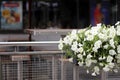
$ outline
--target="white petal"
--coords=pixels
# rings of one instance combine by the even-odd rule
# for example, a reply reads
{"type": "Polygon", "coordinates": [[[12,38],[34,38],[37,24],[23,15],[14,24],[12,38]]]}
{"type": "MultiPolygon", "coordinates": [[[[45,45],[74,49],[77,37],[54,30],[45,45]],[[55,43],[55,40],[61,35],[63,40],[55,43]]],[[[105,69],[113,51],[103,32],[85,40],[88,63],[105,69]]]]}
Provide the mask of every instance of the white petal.
{"type": "Polygon", "coordinates": [[[73,58],[69,58],[68,60],[69,62],[73,62],[73,58]]]}
{"type": "Polygon", "coordinates": [[[96,76],[96,73],[94,72],[93,71],[92,76],[96,76]]]}

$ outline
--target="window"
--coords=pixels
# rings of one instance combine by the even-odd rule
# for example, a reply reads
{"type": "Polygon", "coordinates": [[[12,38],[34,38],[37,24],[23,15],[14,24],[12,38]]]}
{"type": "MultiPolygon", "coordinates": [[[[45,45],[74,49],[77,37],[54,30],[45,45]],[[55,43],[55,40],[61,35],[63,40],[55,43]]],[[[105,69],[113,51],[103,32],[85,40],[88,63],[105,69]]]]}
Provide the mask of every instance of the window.
{"type": "MultiPolygon", "coordinates": [[[[18,30],[22,30],[28,28],[48,29],[54,29],[52,28],[63,29],[79,29],[87,27],[91,24],[93,25],[95,24],[94,17],[94,11],[97,3],[100,3],[101,5],[101,10],[103,14],[102,22],[106,24],[114,24],[119,19],[119,15],[118,14],[120,10],[119,10],[118,6],[120,6],[119,1],[120,3],[120,1],[116,0],[81,0],[20,0],[18,1],[5,1],[11,3],[16,2],[21,2],[21,11],[20,15],[22,15],[21,23],[21,27],[18,27],[18,25],[15,25],[16,28],[11,28],[9,24],[8,27],[3,27],[2,25],[2,21],[7,22],[2,19],[3,18],[2,16],[0,17],[1,21],[0,30],[6,30],[6,31],[10,30],[14,31],[18,30]]],[[[1,4],[1,10],[2,10],[3,2],[6,2],[4,1],[2,1],[1,4]]],[[[1,11],[0,15],[2,15],[2,13],[1,11]]]]}

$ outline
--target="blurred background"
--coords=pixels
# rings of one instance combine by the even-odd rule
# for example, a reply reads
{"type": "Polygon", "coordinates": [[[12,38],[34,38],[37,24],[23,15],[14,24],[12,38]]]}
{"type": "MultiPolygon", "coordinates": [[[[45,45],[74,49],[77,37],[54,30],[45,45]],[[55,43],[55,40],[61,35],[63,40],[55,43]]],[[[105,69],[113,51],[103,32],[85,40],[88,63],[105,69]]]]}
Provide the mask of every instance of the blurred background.
{"type": "MultiPolygon", "coordinates": [[[[108,24],[112,24],[116,23],[119,19],[119,14],[120,10],[119,9],[120,1],[118,0],[17,0],[21,2],[21,5],[20,3],[22,10],[21,8],[22,14],[22,22],[21,28],[17,28],[20,29],[33,28],[46,29],[57,28],[68,29],[72,29],[74,28],[79,29],[87,27],[91,24],[91,25],[95,26],[97,23],[95,18],[99,19],[101,23],[108,24]],[[100,4],[100,8],[98,11],[98,8],[96,13],[97,4],[100,4]],[[101,16],[103,17],[100,17],[101,16]]],[[[8,3],[13,3],[18,1],[10,0],[12,1],[6,0],[4,1],[5,0],[1,1],[1,11],[3,8],[3,4],[5,1],[8,3]]],[[[1,27],[0,30],[4,29],[5,28],[1,27]]],[[[2,25],[2,21],[1,19],[1,23],[2,25]]]]}
{"type": "MultiPolygon", "coordinates": [[[[39,28],[43,29],[50,28],[61,28],[65,29],[78,28],[84,28],[89,26],[90,24],[95,25],[96,25],[95,20],[95,13],[94,13],[97,6],[95,5],[99,4],[101,5],[101,9],[100,10],[103,16],[102,23],[107,24],[115,24],[119,17],[118,12],[119,0],[23,0],[23,16],[24,26],[26,26],[31,25],[28,27],[33,28],[39,28]]],[[[99,16],[99,13],[98,14],[99,16]]]]}

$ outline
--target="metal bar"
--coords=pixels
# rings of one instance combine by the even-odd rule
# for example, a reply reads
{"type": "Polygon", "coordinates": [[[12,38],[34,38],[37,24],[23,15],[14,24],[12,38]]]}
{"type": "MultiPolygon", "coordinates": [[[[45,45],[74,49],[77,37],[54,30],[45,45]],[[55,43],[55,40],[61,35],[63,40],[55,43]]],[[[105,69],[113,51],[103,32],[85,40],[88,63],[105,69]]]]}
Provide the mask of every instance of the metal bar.
{"type": "MultiPolygon", "coordinates": [[[[59,43],[59,41],[31,41],[31,42],[0,42],[0,46],[49,46],[48,44],[52,44],[52,45],[58,44],[59,43]]],[[[51,45],[50,45],[51,46],[51,45]]]]}
{"type": "Polygon", "coordinates": [[[52,58],[52,80],[58,80],[57,76],[56,63],[55,55],[53,55],[52,58]]]}
{"type": "Polygon", "coordinates": [[[80,77],[79,72],[80,71],[79,68],[80,70],[79,66],[75,66],[77,67],[76,74],[76,80],[80,80],[79,75],[80,77]]]}
{"type": "Polygon", "coordinates": [[[55,80],[55,58],[56,57],[52,56],[52,80],[55,80]]]}
{"type": "Polygon", "coordinates": [[[63,52],[61,51],[27,51],[23,52],[0,52],[0,55],[19,55],[23,54],[24,56],[24,54],[29,55],[42,54],[63,54],[63,52]]]}
{"type": "MultiPolygon", "coordinates": [[[[65,77],[65,69],[64,62],[65,61],[61,60],[61,80],[66,80],[65,77]]],[[[61,57],[62,60],[64,58],[62,54],[61,57]]]]}
{"type": "Polygon", "coordinates": [[[73,80],[79,80],[79,71],[78,68],[79,70],[78,66],[74,65],[73,70],[73,80]]]}
{"type": "Polygon", "coordinates": [[[73,69],[73,80],[76,80],[76,66],[74,66],[73,69]]]}
{"type": "Polygon", "coordinates": [[[101,76],[101,80],[107,80],[107,72],[104,72],[102,69],[101,76]]]}
{"type": "Polygon", "coordinates": [[[6,65],[6,79],[9,80],[9,76],[10,78],[9,73],[9,65],[6,65]]]}
{"type": "Polygon", "coordinates": [[[18,80],[23,80],[22,75],[22,61],[18,61],[17,64],[18,62],[18,73],[17,71],[18,75],[17,73],[18,77],[18,80]]]}
{"type": "Polygon", "coordinates": [[[2,66],[1,55],[0,58],[0,80],[2,80],[2,66]]]}

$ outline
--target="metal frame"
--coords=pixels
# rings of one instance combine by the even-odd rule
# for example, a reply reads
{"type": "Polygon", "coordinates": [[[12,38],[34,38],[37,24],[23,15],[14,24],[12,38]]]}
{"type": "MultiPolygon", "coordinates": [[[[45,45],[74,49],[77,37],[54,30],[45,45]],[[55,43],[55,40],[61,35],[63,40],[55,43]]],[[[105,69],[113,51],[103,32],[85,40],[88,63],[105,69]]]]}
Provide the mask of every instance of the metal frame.
{"type": "Polygon", "coordinates": [[[58,41],[33,41],[29,42],[25,41],[27,42],[0,42],[0,46],[47,46],[56,45],[60,42],[58,41]]]}
{"type": "MultiPolygon", "coordinates": [[[[28,55],[45,55],[43,54],[49,55],[53,55],[52,58],[52,67],[53,65],[52,69],[53,73],[52,74],[52,80],[57,80],[57,76],[56,78],[57,74],[55,73],[57,73],[55,67],[56,63],[55,62],[55,58],[56,56],[54,55],[59,54],[61,54],[61,59],[65,58],[64,57],[63,54],[65,53],[60,51],[56,50],[58,51],[27,51],[21,52],[17,51],[11,52],[0,52],[0,59],[2,55],[23,55],[23,54],[28,55]]],[[[0,42],[0,46],[18,46],[16,47],[21,46],[50,46],[52,45],[57,46],[59,42],[60,41],[35,41],[33,42],[0,42]]],[[[67,67],[65,66],[67,59],[66,61],[64,60],[60,60],[61,62],[61,73],[60,77],[61,75],[61,80],[67,80],[67,78],[65,76],[66,71],[67,67]]],[[[73,65],[73,70],[72,68],[73,76],[73,80],[80,80],[80,74],[79,76],[80,72],[78,71],[80,71],[79,67],[75,65],[73,65]]],[[[18,67],[17,66],[18,70],[18,73],[17,71],[18,75],[18,80],[22,80],[22,75],[23,75],[21,71],[23,70],[22,68],[21,61],[18,61],[17,63],[18,67]]],[[[107,80],[107,75],[106,73],[102,73],[101,76],[101,80],[107,80]]],[[[0,80],[2,80],[2,73],[0,72],[0,80]]],[[[1,58],[0,60],[0,70],[1,72],[2,67],[1,69],[1,58]]]]}

